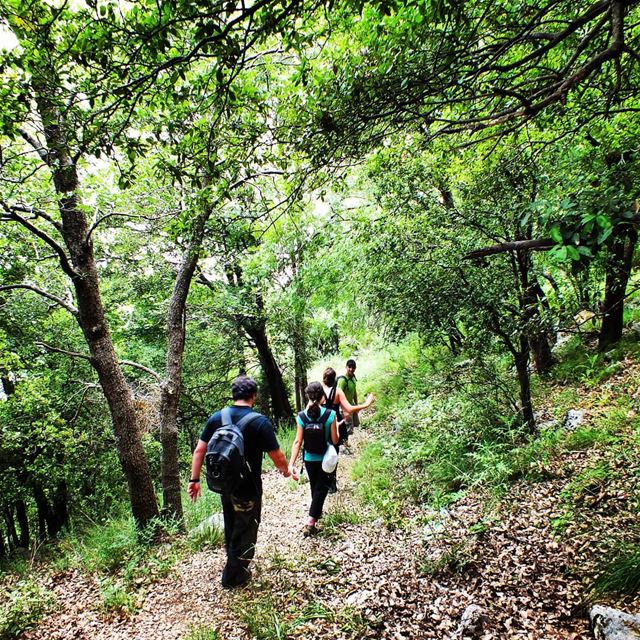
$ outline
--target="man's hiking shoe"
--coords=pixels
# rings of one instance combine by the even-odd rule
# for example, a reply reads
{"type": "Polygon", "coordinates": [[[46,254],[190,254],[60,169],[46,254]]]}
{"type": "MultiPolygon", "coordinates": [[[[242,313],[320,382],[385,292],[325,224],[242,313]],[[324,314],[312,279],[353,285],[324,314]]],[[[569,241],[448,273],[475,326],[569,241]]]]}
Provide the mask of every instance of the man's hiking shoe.
{"type": "Polygon", "coordinates": [[[303,530],[303,536],[306,537],[310,537],[315,535],[319,532],[318,528],[314,525],[305,525],[304,529],[303,530]]]}
{"type": "Polygon", "coordinates": [[[245,568],[244,571],[245,572],[243,576],[237,580],[231,583],[227,583],[223,582],[222,584],[223,588],[228,589],[237,589],[243,587],[248,584],[252,577],[252,574],[250,570],[245,568]]]}

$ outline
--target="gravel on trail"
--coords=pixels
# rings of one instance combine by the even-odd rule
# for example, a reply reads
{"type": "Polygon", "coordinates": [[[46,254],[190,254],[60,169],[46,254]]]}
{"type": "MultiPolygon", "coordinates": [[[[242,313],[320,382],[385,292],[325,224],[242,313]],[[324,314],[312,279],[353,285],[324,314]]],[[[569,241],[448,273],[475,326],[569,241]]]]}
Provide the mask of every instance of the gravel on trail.
{"type": "Polygon", "coordinates": [[[568,569],[571,549],[557,543],[549,530],[561,481],[516,485],[517,500],[494,521],[484,522],[482,501],[469,495],[442,512],[403,513],[403,522],[385,523],[368,512],[357,498],[350,471],[367,432],[352,437],[353,455],[342,456],[338,471],[338,493],[326,499],[327,524],[319,536],[304,538],[302,532],[309,501],[308,484],[298,484],[271,470],[264,475],[263,511],[251,584],[237,591],[226,591],[219,585],[225,549],[204,550],[183,557],[166,578],[141,588],[139,609],[127,619],[101,613],[98,579],[75,570],[47,578],[56,599],[55,609],[36,628],[23,636],[29,640],[177,640],[194,636],[194,628],[216,629],[219,640],[245,640],[249,638],[330,639],[380,638],[392,640],[447,639],[469,637],[457,632],[463,613],[472,603],[482,610],[484,623],[475,637],[484,639],[583,640],[591,637],[581,602],[581,585],[568,569]]]}

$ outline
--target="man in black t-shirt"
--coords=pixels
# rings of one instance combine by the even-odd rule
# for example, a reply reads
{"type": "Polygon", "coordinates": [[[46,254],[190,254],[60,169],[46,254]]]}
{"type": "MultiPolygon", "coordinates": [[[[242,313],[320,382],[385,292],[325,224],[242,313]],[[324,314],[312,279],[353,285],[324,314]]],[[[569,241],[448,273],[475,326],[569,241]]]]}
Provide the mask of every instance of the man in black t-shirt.
{"type": "MultiPolygon", "coordinates": [[[[287,478],[290,474],[287,461],[277,441],[273,425],[265,416],[259,414],[244,427],[245,458],[251,471],[231,496],[221,496],[223,510],[227,561],[222,577],[223,586],[229,588],[241,586],[250,580],[251,574],[248,566],[254,554],[261,514],[262,486],[261,476],[263,452],[268,453],[279,471],[287,478]]],[[[209,441],[214,431],[222,425],[221,412],[217,411],[208,419],[193,454],[191,477],[188,487],[188,494],[193,502],[201,495],[200,474],[209,441]]],[[[254,380],[245,376],[240,376],[234,380],[231,387],[233,404],[230,408],[231,420],[236,424],[243,417],[251,412],[257,396],[257,386],[254,380]]]]}

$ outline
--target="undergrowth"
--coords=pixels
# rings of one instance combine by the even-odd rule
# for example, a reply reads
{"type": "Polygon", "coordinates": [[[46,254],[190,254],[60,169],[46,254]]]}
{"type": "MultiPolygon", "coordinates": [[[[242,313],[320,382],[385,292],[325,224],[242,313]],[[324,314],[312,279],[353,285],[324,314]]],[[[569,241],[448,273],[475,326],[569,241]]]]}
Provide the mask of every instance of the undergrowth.
{"type": "Polygon", "coordinates": [[[12,640],[19,637],[25,632],[36,626],[38,622],[52,607],[54,600],[52,595],[48,590],[41,586],[32,577],[18,582],[13,589],[9,592],[0,608],[0,639],[5,640],[12,640]]]}
{"type": "Polygon", "coordinates": [[[625,543],[614,547],[608,560],[600,569],[596,578],[591,585],[590,591],[594,596],[599,597],[611,595],[624,596],[633,596],[640,592],[640,544],[625,543]]]}
{"type": "MultiPolygon", "coordinates": [[[[456,499],[468,488],[482,487],[496,497],[501,496],[516,480],[541,481],[553,476],[552,462],[561,452],[628,445],[629,434],[640,433],[633,415],[633,403],[625,389],[618,389],[610,382],[613,376],[624,369],[622,362],[634,344],[625,343],[605,354],[593,353],[577,339],[573,339],[557,354],[558,360],[549,379],[534,379],[535,405],[545,409],[544,425],[535,433],[529,434],[519,426],[508,400],[509,378],[514,374],[502,361],[486,362],[479,368],[471,361],[459,362],[441,351],[424,350],[416,340],[408,341],[396,353],[388,352],[389,364],[369,381],[369,386],[380,389],[376,415],[364,424],[372,427],[374,436],[362,453],[353,470],[358,494],[392,526],[400,525],[406,505],[411,503],[439,508],[456,499]],[[580,408],[589,392],[595,415],[571,430],[564,428],[568,410],[580,408]]],[[[564,514],[571,518],[569,507],[564,514]]],[[[558,522],[561,530],[566,523],[558,522]]]]}

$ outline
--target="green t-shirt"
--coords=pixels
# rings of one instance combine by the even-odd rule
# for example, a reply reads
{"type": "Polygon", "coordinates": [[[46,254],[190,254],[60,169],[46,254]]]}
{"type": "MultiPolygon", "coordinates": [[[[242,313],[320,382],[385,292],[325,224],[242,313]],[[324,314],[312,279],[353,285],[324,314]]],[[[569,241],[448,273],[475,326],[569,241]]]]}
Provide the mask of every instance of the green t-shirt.
{"type": "Polygon", "coordinates": [[[357,396],[356,383],[357,381],[355,375],[350,378],[344,376],[340,376],[337,383],[339,388],[342,389],[348,402],[353,405],[357,404],[357,396]]]}

